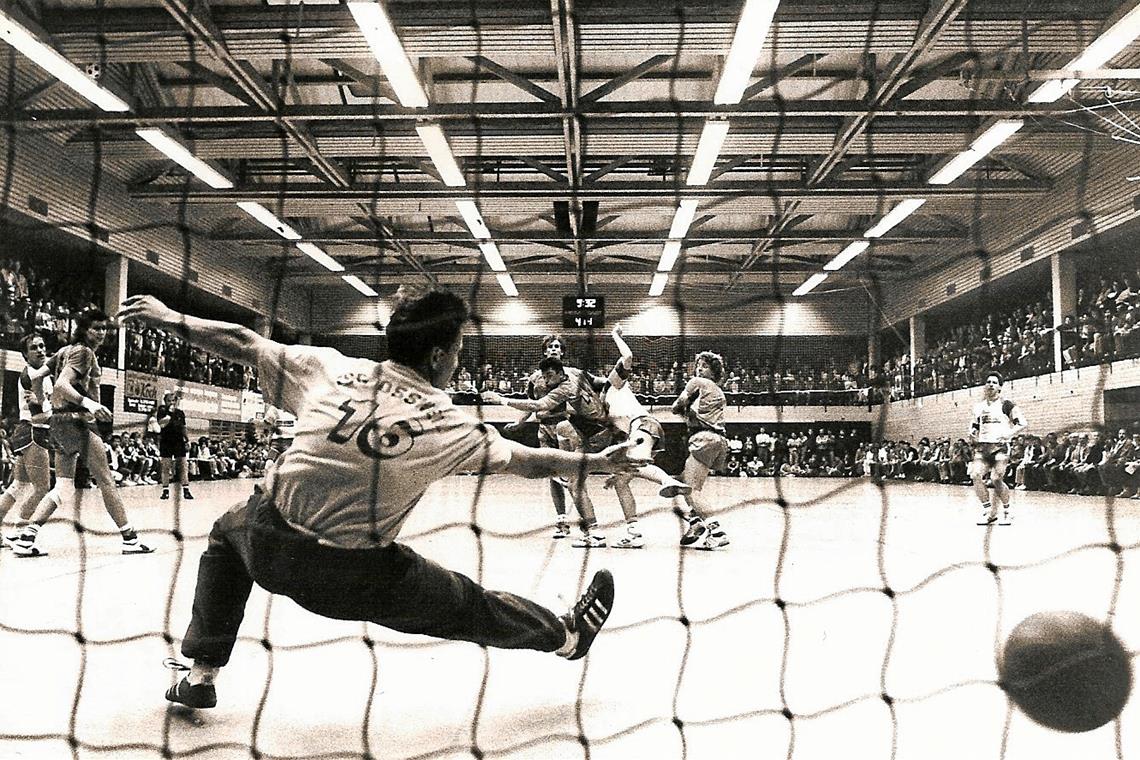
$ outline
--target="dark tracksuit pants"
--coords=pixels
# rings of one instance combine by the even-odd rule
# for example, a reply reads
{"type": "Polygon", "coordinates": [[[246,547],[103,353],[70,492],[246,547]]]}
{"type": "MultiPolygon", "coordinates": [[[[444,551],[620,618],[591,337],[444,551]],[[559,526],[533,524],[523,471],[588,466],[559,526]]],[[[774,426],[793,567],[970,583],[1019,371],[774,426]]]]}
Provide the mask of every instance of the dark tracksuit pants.
{"type": "Polygon", "coordinates": [[[260,488],[248,501],[237,505],[216,520],[209,537],[209,545],[200,560],[191,621],[182,645],[183,655],[205,665],[221,667],[228,663],[254,581],[269,592],[287,596],[309,611],[330,618],[372,622],[398,631],[471,642],[493,647],[554,651],[563,645],[566,631],[560,618],[546,608],[514,594],[486,590],[466,576],[450,571],[398,543],[375,549],[343,549],[326,546],[288,525],[260,488]]]}

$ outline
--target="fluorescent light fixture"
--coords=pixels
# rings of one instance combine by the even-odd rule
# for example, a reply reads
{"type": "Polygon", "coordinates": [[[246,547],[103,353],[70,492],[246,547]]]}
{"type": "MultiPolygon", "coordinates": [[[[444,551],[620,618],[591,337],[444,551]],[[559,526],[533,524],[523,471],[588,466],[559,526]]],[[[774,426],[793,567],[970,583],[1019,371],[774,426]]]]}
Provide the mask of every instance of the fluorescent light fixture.
{"type": "Polygon", "coordinates": [[[723,142],[729,130],[729,122],[725,120],[706,120],[702,130],[686,181],[688,186],[699,186],[707,184],[714,168],[723,142]]]}
{"type": "Polygon", "coordinates": [[[518,297],[518,291],[510,274],[505,272],[496,274],[496,277],[502,290],[507,296],[514,297],[518,297]]]}
{"type": "Polygon", "coordinates": [[[298,242],[296,247],[315,261],[323,266],[330,271],[335,272],[342,272],[346,268],[330,256],[322,249],[316,245],[310,242],[298,242]]]}
{"type": "Polygon", "coordinates": [[[664,245],[657,269],[658,272],[667,272],[671,271],[681,251],[682,244],[680,240],[669,240],[664,245]]]}
{"type": "Polygon", "coordinates": [[[829,275],[825,273],[816,273],[810,277],[793,292],[793,296],[797,297],[806,295],[827,279],[829,275]]]}
{"type": "Polygon", "coordinates": [[[349,2],[348,7],[401,104],[411,108],[423,108],[428,106],[427,96],[381,2],[349,2]]]}
{"type": "Polygon", "coordinates": [[[822,268],[827,271],[836,271],[840,269],[853,259],[866,250],[870,246],[870,242],[866,240],[859,240],[851,243],[822,268]]]}
{"type": "Polygon", "coordinates": [[[465,179],[459,167],[441,126],[437,124],[418,124],[415,128],[424,146],[436,168],[440,173],[442,179],[447,186],[458,187],[467,185],[465,179]]]}
{"type": "Polygon", "coordinates": [[[658,272],[654,274],[649,291],[649,297],[657,297],[661,296],[663,292],[668,279],[668,272],[658,272]]]}
{"type": "Polygon", "coordinates": [[[1000,120],[995,122],[974,140],[968,148],[957,155],[929,178],[928,184],[943,185],[951,183],[967,170],[1024,126],[1024,120],[1000,120]]]}
{"type": "Polygon", "coordinates": [[[98,84],[51,46],[41,40],[31,31],[3,10],[0,10],[0,37],[38,66],[104,111],[111,112],[125,112],[130,110],[130,106],[115,94],[98,84]]]}
{"type": "Polygon", "coordinates": [[[672,239],[680,239],[684,238],[694,218],[698,204],[698,200],[682,200],[677,208],[668,237],[672,239]]]}
{"type": "Polygon", "coordinates": [[[255,219],[284,238],[293,241],[301,240],[302,236],[287,224],[279,219],[271,212],[258,203],[242,201],[235,204],[240,208],[255,219]]]}
{"type": "Polygon", "coordinates": [[[342,279],[363,295],[369,297],[378,297],[378,293],[372,288],[354,275],[342,275],[342,279]]]}
{"type": "Polygon", "coordinates": [[[183,145],[158,128],[138,128],[135,133],[159,151],[193,174],[211,187],[217,189],[224,189],[233,188],[234,183],[200,159],[195,156],[183,145]]]}
{"type": "Polygon", "coordinates": [[[721,105],[737,104],[741,101],[759,57],[776,10],[779,4],[778,0],[746,0],[734,36],[714,98],[714,103],[721,105]]]}
{"type": "Polygon", "coordinates": [[[902,201],[889,212],[876,224],[864,233],[864,237],[871,238],[879,238],[902,221],[925,203],[925,199],[907,199],[902,201]]]}
{"type": "Polygon", "coordinates": [[[477,239],[490,239],[491,235],[474,201],[466,200],[457,200],[456,205],[460,213],[472,234],[477,239]]]}
{"type": "Polygon", "coordinates": [[[494,271],[499,272],[506,272],[506,267],[496,244],[493,241],[479,242],[479,247],[490,268],[494,271]]]}
{"type": "MultiPolygon", "coordinates": [[[[1125,49],[1140,33],[1140,5],[1137,5],[1094,40],[1084,51],[1064,66],[1061,70],[1075,73],[1089,71],[1099,68],[1125,49]]],[[[1054,80],[1044,83],[1028,96],[1027,101],[1033,103],[1042,103],[1055,101],[1075,87],[1080,80],[1075,79],[1054,80]]]]}

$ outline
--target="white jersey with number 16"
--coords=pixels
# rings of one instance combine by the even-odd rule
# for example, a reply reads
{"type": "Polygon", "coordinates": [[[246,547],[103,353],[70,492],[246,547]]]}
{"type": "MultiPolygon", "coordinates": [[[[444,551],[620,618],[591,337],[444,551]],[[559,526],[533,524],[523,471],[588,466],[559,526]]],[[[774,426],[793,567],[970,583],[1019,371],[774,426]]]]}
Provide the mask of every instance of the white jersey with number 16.
{"type": "Polygon", "coordinates": [[[263,355],[258,366],[265,400],[296,415],[295,440],[266,477],[266,487],[285,520],[330,545],[348,548],[367,548],[392,543],[409,513],[434,481],[460,471],[498,471],[510,461],[510,450],[496,430],[455,407],[449,396],[410,368],[388,361],[381,363],[347,357],[330,348],[288,346],[283,350],[263,355]]]}

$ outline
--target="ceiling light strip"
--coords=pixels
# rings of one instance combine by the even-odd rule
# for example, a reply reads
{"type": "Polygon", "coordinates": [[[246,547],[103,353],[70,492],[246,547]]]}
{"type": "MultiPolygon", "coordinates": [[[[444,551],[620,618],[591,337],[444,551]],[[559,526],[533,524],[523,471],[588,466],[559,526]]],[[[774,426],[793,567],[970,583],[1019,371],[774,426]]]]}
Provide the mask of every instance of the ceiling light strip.
{"type": "Polygon", "coordinates": [[[824,273],[816,273],[811,276],[794,291],[792,296],[800,297],[809,293],[828,278],[828,274],[824,273]]]}
{"type": "Polygon", "coordinates": [[[829,262],[822,268],[827,271],[837,271],[870,247],[870,241],[866,240],[859,240],[851,243],[847,246],[829,262]]]}
{"type": "Polygon", "coordinates": [[[369,297],[378,297],[379,294],[372,288],[355,275],[342,275],[342,279],[351,286],[363,295],[369,297]]]}
{"type": "Polygon", "coordinates": [[[162,153],[211,187],[217,189],[229,189],[234,187],[233,182],[205,162],[193,155],[191,151],[160,128],[138,128],[136,134],[162,153]]]}
{"type": "Polygon", "coordinates": [[[877,223],[863,234],[865,238],[879,238],[902,221],[925,203],[925,199],[917,199],[913,198],[903,200],[890,211],[877,223]]]}
{"type": "Polygon", "coordinates": [[[778,5],[778,0],[747,0],[744,4],[714,97],[714,102],[719,105],[739,104],[757,63],[778,5]]]}
{"type": "Polygon", "coordinates": [[[658,297],[662,295],[669,276],[668,272],[656,272],[653,277],[649,292],[649,297],[658,297]]]}
{"type": "Polygon", "coordinates": [[[315,261],[330,271],[335,272],[344,272],[346,268],[334,259],[318,246],[310,242],[297,242],[296,247],[315,261]]]}
{"type": "Polygon", "coordinates": [[[106,88],[98,84],[51,46],[41,40],[30,30],[5,10],[0,10],[0,37],[34,63],[105,112],[125,112],[130,110],[128,103],[106,88]]]}
{"type": "MultiPolygon", "coordinates": [[[[1140,4],[1138,4],[1100,35],[1081,53],[1064,66],[1061,70],[1077,73],[1099,68],[1125,49],[1140,33],[1140,4]]],[[[1051,80],[1043,84],[1027,97],[1027,103],[1046,103],[1055,101],[1070,91],[1079,83],[1080,79],[1051,80]]]]}
{"type": "Polygon", "coordinates": [[[518,297],[518,291],[510,274],[505,272],[495,274],[501,288],[506,295],[510,297],[518,297]]]}
{"type": "Polygon", "coordinates": [[[466,185],[466,180],[449,145],[442,127],[437,124],[417,124],[415,128],[428,154],[438,171],[445,185],[452,187],[461,187],[466,185]]]}
{"type": "Polygon", "coordinates": [[[717,160],[724,140],[729,130],[729,121],[721,119],[715,120],[710,119],[705,121],[687,177],[686,184],[690,186],[702,186],[708,183],[717,160]]]}
{"type": "Polygon", "coordinates": [[[241,201],[236,204],[239,208],[282,237],[291,241],[298,241],[302,239],[301,235],[289,225],[279,219],[271,212],[260,204],[255,202],[241,201]]]}
{"type": "Polygon", "coordinates": [[[975,139],[967,149],[958,154],[929,178],[928,184],[943,185],[949,184],[1021,129],[1024,125],[1024,121],[1019,119],[1003,119],[995,122],[975,139]]]}
{"type": "Polygon", "coordinates": [[[348,8],[402,105],[411,108],[424,108],[428,106],[428,98],[382,3],[378,2],[349,2],[348,8]]]}

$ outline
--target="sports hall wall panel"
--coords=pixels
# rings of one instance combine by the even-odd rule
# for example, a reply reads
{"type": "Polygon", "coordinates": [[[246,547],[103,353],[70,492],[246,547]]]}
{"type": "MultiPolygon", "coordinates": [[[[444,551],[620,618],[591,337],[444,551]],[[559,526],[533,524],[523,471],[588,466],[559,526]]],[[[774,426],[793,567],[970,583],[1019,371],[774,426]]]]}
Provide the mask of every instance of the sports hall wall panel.
{"type": "MultiPolygon", "coordinates": [[[[587,293],[605,297],[606,321],[603,336],[619,321],[630,334],[641,335],[866,335],[869,304],[862,293],[836,294],[826,298],[788,299],[783,305],[771,300],[752,301],[746,284],[726,293],[711,285],[707,292],[681,290],[684,309],[673,306],[673,291],[668,289],[663,297],[651,300],[647,295],[650,277],[647,271],[644,286],[607,284],[598,276],[587,293]]],[[[494,280],[483,282],[472,305],[481,317],[483,332],[494,335],[540,335],[554,331],[562,332],[561,297],[575,294],[574,285],[558,286],[528,284],[523,276],[518,279],[519,298],[506,298],[494,280]]],[[[391,303],[390,293],[385,295],[380,305],[343,298],[339,291],[314,290],[313,334],[374,334],[378,320],[385,324],[391,303]]],[[[459,293],[469,293],[467,286],[450,286],[459,293]]]]}
{"type": "MultiPolygon", "coordinates": [[[[925,309],[947,302],[981,286],[984,264],[988,263],[990,280],[994,280],[1089,239],[1094,232],[1103,232],[1126,221],[1140,217],[1140,211],[1134,207],[1140,188],[1126,179],[1129,172],[1120,169],[1133,163],[1135,149],[1121,148],[1110,152],[1093,166],[1093,172],[1085,177],[1078,168],[1056,180],[1056,187],[1046,195],[1030,195],[1011,200],[981,216],[976,223],[977,244],[988,252],[988,256],[965,256],[940,269],[918,277],[908,284],[896,284],[883,292],[884,323],[892,323],[906,319],[925,309]],[[1022,253],[1032,245],[1033,256],[1022,261],[1022,253]],[[947,294],[947,285],[955,285],[953,294],[947,294]]],[[[923,212],[937,212],[936,200],[931,200],[923,212]]]]}
{"type": "MultiPolygon", "coordinates": [[[[196,287],[221,297],[223,283],[231,288],[233,295],[225,299],[255,311],[268,308],[273,294],[273,279],[265,277],[263,262],[248,257],[246,249],[239,255],[200,233],[191,235],[188,243],[177,230],[178,210],[174,205],[144,203],[130,197],[125,185],[105,170],[99,173],[95,207],[91,208],[96,177],[84,147],[64,146],[43,138],[17,133],[14,146],[10,141],[12,133],[0,132],[0,170],[3,174],[8,205],[31,218],[45,222],[85,240],[90,240],[89,221],[110,232],[102,247],[179,280],[185,276],[187,244],[189,248],[189,267],[197,273],[196,287]],[[47,218],[34,213],[28,206],[30,195],[48,202],[47,218]],[[147,262],[148,249],[160,255],[158,265],[147,262]]],[[[306,329],[308,319],[308,293],[297,287],[283,289],[275,318],[297,329],[306,329]]],[[[198,231],[207,229],[218,221],[201,219],[188,211],[188,222],[198,231]]],[[[140,139],[138,151],[151,150],[140,139]]],[[[233,207],[234,216],[243,213],[233,207]]]]}
{"type": "MultiPolygon", "coordinates": [[[[1140,360],[1130,359],[1109,365],[1095,366],[1005,382],[1003,396],[1017,402],[1030,425],[1027,432],[1041,436],[1063,428],[1078,430],[1096,427],[1104,421],[1104,391],[1140,386],[1140,360]]],[[[890,403],[882,437],[891,440],[905,439],[913,442],[923,437],[937,437],[964,438],[968,432],[973,406],[983,397],[980,387],[890,403]]],[[[1120,421],[1108,420],[1115,425],[1120,421]]]]}

